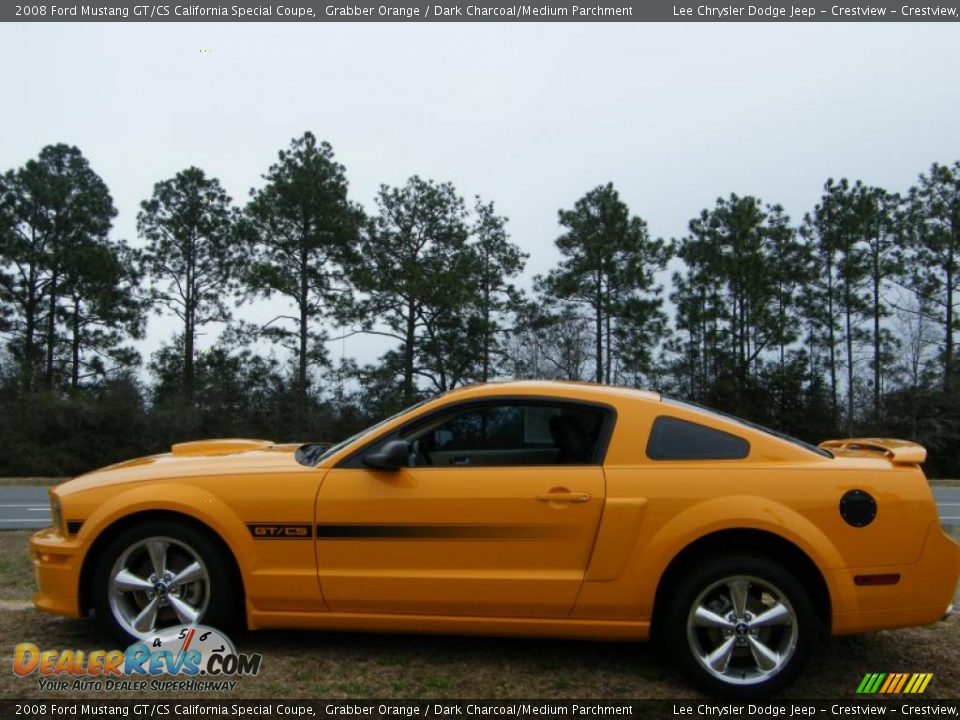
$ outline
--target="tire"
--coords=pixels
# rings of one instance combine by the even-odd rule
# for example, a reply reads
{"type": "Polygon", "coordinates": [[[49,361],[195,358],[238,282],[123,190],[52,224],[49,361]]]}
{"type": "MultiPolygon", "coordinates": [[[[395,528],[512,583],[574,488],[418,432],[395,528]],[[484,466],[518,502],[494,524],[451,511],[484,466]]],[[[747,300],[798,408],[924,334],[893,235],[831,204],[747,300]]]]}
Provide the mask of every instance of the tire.
{"type": "Polygon", "coordinates": [[[208,532],[182,521],[150,520],[122,529],[101,549],[92,577],[92,603],[100,630],[128,643],[144,639],[167,627],[202,624],[227,632],[237,626],[243,607],[243,597],[240,584],[234,573],[232,560],[219,541],[208,532]],[[158,563],[164,574],[157,576],[158,563]]]}
{"type": "Polygon", "coordinates": [[[760,556],[739,555],[705,562],[690,569],[668,594],[662,636],[671,655],[695,683],[711,694],[744,699],[762,698],[795,680],[822,630],[812,602],[799,580],[780,564],[760,556]]]}

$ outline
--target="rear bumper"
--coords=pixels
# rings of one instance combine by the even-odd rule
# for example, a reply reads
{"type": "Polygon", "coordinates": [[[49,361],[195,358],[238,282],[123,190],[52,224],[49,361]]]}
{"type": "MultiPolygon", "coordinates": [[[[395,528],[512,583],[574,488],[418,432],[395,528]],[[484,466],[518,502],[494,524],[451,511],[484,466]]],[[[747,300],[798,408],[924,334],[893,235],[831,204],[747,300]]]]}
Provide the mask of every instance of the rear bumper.
{"type": "Polygon", "coordinates": [[[78,543],[62,537],[49,527],[32,535],[29,541],[31,560],[37,585],[37,592],[34,596],[33,601],[36,608],[45,612],[72,617],[80,617],[79,582],[81,560],[78,543]]]}
{"type": "Polygon", "coordinates": [[[835,635],[930,624],[945,618],[952,612],[960,576],[960,545],[940,529],[939,523],[933,523],[928,530],[921,555],[917,562],[910,565],[848,568],[832,571],[830,581],[833,591],[833,616],[832,631],[835,635]],[[897,573],[901,578],[894,585],[858,586],[853,581],[857,575],[897,573]]]}

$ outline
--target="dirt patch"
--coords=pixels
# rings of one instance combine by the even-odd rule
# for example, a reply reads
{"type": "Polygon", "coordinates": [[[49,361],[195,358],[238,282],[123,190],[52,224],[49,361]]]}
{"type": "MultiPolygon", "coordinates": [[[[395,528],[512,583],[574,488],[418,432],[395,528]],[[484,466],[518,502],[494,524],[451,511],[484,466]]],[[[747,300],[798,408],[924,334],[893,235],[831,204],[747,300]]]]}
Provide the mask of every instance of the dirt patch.
{"type": "Polygon", "coordinates": [[[0,531],[0,601],[26,602],[30,600],[34,591],[34,579],[28,553],[27,539],[31,533],[27,531],[0,531]]]}
{"type": "MultiPolygon", "coordinates": [[[[650,644],[436,636],[354,634],[290,631],[251,632],[235,638],[240,650],[264,654],[260,675],[242,680],[230,698],[593,698],[700,698],[650,644]]],[[[864,672],[934,672],[926,697],[960,698],[960,620],[956,617],[933,626],[827,640],[818,649],[802,678],[784,694],[785,698],[851,698],[864,672]]],[[[44,649],[108,649],[91,622],[50,617],[23,606],[33,591],[25,549],[27,532],[0,533],[0,598],[0,698],[65,697],[84,698],[161,697],[160,693],[130,694],[68,692],[45,695],[38,690],[36,677],[18,678],[9,670],[14,644],[29,640],[44,649]]]]}

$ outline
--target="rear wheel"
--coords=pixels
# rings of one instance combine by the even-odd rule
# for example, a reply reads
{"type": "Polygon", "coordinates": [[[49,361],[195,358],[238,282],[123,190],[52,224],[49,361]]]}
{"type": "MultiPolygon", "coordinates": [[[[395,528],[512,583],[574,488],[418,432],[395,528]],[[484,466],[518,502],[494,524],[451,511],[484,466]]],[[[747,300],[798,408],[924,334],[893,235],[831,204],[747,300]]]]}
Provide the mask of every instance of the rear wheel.
{"type": "Polygon", "coordinates": [[[743,556],[706,562],[691,569],[667,600],[672,603],[665,617],[664,634],[671,652],[691,677],[708,691],[718,694],[746,698],[761,697],[783,686],[795,678],[806,658],[819,630],[813,604],[800,582],[782,566],[766,558],[743,556]]]}
{"type": "Polygon", "coordinates": [[[93,576],[93,600],[96,617],[102,629],[127,641],[149,637],[166,628],[182,625],[207,624],[222,630],[234,625],[237,609],[242,607],[242,597],[235,579],[230,571],[231,565],[220,545],[206,532],[185,523],[154,520],[122,530],[103,548],[93,576]]]}

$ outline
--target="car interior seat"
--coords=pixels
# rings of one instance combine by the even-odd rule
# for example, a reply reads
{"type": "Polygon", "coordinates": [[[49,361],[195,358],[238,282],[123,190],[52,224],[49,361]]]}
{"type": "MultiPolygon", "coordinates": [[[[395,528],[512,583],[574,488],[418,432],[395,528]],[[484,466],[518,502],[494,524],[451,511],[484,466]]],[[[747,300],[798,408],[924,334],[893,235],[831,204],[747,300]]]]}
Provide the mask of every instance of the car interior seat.
{"type": "Polygon", "coordinates": [[[549,428],[553,440],[559,451],[558,464],[582,464],[588,461],[589,447],[585,435],[576,423],[570,418],[558,415],[550,418],[549,428]]]}

